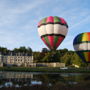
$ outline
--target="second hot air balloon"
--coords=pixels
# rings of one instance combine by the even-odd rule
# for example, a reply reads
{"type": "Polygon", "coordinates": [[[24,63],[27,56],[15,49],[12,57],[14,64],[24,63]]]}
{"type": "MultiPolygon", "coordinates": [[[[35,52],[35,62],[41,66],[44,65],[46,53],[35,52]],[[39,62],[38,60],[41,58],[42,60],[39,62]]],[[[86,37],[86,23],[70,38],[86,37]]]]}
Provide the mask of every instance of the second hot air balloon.
{"type": "Polygon", "coordinates": [[[86,33],[82,33],[76,36],[73,42],[74,49],[75,49],[77,53],[84,62],[89,63],[90,63],[90,32],[84,32],[86,33]]]}
{"type": "Polygon", "coordinates": [[[68,30],[68,26],[65,20],[62,18],[55,16],[50,16],[48,17],[47,17],[41,20],[38,24],[38,31],[41,38],[46,45],[50,50],[56,50],[61,43],[64,39],[66,35],[68,30]]]}

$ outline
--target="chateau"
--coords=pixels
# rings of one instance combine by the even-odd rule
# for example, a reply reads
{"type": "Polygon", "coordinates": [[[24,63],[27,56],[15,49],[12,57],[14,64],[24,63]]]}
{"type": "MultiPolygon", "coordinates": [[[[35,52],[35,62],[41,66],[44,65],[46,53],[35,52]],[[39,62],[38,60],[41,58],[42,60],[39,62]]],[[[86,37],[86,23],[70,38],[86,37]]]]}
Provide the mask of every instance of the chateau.
{"type": "Polygon", "coordinates": [[[33,55],[28,53],[22,52],[24,53],[17,52],[19,53],[12,52],[10,51],[9,53],[5,54],[0,53],[0,67],[9,66],[10,67],[11,66],[24,67],[65,67],[65,63],[54,62],[48,63],[34,63],[33,55]]]}
{"type": "Polygon", "coordinates": [[[33,55],[26,53],[19,53],[11,52],[8,54],[1,54],[0,52],[0,64],[1,68],[3,66],[19,66],[28,67],[32,67],[33,65],[33,55]]]}

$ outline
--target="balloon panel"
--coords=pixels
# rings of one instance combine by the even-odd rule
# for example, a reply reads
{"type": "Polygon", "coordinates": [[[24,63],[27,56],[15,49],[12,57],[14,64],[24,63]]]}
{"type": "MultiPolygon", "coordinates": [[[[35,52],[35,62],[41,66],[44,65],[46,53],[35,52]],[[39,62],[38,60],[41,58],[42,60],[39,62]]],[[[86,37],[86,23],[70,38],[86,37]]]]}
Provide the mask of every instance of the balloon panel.
{"type": "Polygon", "coordinates": [[[62,41],[63,41],[64,37],[60,36],[46,36],[41,38],[46,45],[47,45],[49,49],[55,49],[59,46],[62,41]]]}
{"type": "Polygon", "coordinates": [[[74,40],[73,44],[78,44],[83,42],[87,42],[90,41],[90,32],[86,32],[88,33],[82,33],[76,36],[74,40]]]}
{"type": "Polygon", "coordinates": [[[84,62],[89,63],[90,63],[90,51],[77,51],[77,53],[84,62]]]}
{"type": "Polygon", "coordinates": [[[54,34],[61,34],[65,36],[66,36],[68,30],[66,29],[68,28],[64,26],[59,24],[54,24],[54,34]]]}
{"type": "Polygon", "coordinates": [[[53,34],[54,32],[54,25],[52,24],[47,24],[46,27],[46,34],[53,34]]]}
{"type": "Polygon", "coordinates": [[[38,27],[41,27],[39,26],[44,25],[50,23],[54,24],[57,23],[62,25],[66,25],[64,26],[68,27],[67,22],[62,18],[60,18],[56,16],[52,17],[53,16],[48,16],[50,17],[47,17],[43,19],[38,23],[38,27]]]}

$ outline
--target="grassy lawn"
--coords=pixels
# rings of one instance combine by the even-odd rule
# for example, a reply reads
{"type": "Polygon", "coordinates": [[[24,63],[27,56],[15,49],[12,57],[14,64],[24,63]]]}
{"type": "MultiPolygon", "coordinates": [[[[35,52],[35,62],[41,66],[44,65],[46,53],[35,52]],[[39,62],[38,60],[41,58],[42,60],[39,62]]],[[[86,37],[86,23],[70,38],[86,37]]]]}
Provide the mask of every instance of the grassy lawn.
{"type": "Polygon", "coordinates": [[[0,71],[15,71],[19,72],[17,71],[28,72],[57,72],[70,73],[90,73],[90,69],[80,68],[78,70],[78,68],[64,69],[60,69],[59,67],[55,68],[51,67],[35,67],[31,68],[33,67],[28,68],[22,67],[0,67],[0,71]]]}

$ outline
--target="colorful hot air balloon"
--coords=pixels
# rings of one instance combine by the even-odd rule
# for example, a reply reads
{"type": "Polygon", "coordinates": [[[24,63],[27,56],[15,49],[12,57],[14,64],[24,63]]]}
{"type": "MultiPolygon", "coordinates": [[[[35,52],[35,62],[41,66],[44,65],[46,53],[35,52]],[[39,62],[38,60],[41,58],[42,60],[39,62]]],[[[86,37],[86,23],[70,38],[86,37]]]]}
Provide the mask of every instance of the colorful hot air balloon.
{"type": "Polygon", "coordinates": [[[90,32],[85,32],[87,33],[82,33],[76,36],[73,42],[74,49],[75,49],[77,53],[84,62],[89,63],[90,63],[90,32]]]}
{"type": "Polygon", "coordinates": [[[64,39],[66,35],[68,30],[68,26],[65,20],[62,18],[56,16],[52,17],[54,16],[51,16],[47,17],[41,20],[38,24],[38,31],[40,36],[43,41],[47,46],[50,50],[54,50],[57,49],[57,48],[61,43],[64,39]]]}

